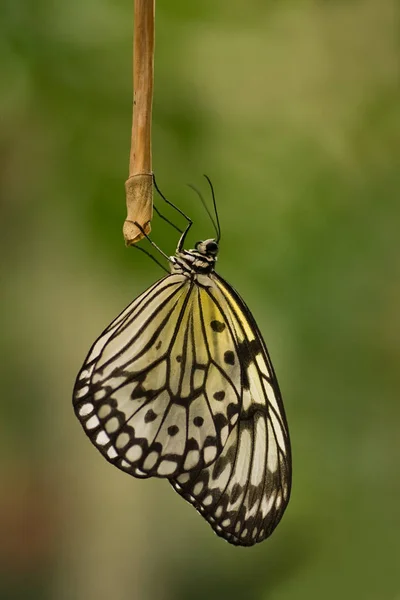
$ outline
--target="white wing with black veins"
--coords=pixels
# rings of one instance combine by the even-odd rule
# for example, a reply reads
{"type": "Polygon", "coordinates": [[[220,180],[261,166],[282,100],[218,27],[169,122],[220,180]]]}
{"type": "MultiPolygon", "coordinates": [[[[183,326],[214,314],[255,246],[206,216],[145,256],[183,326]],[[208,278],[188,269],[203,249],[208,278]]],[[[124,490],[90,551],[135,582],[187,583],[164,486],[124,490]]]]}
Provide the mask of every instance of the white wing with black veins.
{"type": "Polygon", "coordinates": [[[240,414],[236,425],[231,431],[222,451],[213,463],[203,468],[180,474],[171,480],[174,489],[193,505],[209,522],[218,535],[237,545],[252,545],[268,537],[279,523],[289,500],[291,485],[291,455],[288,428],[277,380],[264,342],[249,309],[235,291],[221,278],[215,274],[210,277],[212,284],[204,288],[201,293],[204,327],[209,328],[209,312],[215,310],[209,307],[214,305],[221,316],[221,334],[225,323],[230,333],[230,343],[221,363],[224,369],[231,365],[240,367],[240,414]]]}
{"type": "MultiPolygon", "coordinates": [[[[73,398],[75,412],[91,441],[109,461],[126,472],[139,477],[172,477],[204,468],[213,463],[223,450],[238,419],[241,400],[240,388],[242,375],[234,350],[224,356],[224,348],[235,348],[231,329],[225,326],[221,311],[215,303],[210,303],[205,324],[201,296],[204,290],[196,281],[181,274],[172,274],[157,282],[126,308],[100,336],[91,349],[76,381],[73,398]]],[[[211,283],[209,277],[202,275],[202,280],[211,283]]]]}

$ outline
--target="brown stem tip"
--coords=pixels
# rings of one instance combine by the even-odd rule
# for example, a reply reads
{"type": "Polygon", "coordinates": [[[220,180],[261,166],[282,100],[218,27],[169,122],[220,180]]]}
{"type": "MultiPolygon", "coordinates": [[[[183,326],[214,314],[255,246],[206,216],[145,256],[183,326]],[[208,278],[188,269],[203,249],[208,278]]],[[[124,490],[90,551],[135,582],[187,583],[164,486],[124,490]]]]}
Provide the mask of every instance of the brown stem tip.
{"type": "Polygon", "coordinates": [[[127,209],[127,217],[123,226],[123,235],[127,246],[135,244],[143,238],[143,234],[135,224],[135,222],[139,223],[146,233],[149,234],[151,230],[151,226],[153,198],[153,177],[152,173],[143,173],[129,177],[125,184],[127,209]]]}

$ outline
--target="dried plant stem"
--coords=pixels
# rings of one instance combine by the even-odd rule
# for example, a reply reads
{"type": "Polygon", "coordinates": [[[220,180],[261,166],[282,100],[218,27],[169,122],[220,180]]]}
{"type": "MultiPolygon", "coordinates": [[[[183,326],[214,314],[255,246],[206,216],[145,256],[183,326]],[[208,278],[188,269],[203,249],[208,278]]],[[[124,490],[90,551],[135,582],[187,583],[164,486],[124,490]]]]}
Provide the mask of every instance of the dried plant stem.
{"type": "Polygon", "coordinates": [[[135,224],[136,221],[147,234],[151,231],[150,223],[152,216],[153,188],[151,145],[151,127],[154,71],[154,34],[155,0],[134,0],[134,47],[133,70],[133,115],[131,144],[129,168],[129,177],[125,184],[127,209],[127,217],[124,223],[123,232],[126,244],[131,246],[143,238],[143,234],[135,224]]]}

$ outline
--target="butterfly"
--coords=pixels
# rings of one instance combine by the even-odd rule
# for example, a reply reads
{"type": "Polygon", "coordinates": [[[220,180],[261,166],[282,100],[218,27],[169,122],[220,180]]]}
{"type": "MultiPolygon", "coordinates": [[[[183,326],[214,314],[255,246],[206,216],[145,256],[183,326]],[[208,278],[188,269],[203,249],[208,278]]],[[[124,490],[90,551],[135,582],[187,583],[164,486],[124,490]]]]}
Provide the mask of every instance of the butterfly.
{"type": "MultiPolygon", "coordinates": [[[[218,535],[235,545],[250,546],[267,538],[279,523],[289,501],[291,486],[291,454],[288,427],[278,383],[265,343],[250,310],[236,291],[215,270],[221,234],[213,187],[207,177],[211,187],[217,224],[216,237],[196,243],[194,249],[184,250],[184,241],[193,222],[179,209],[174,207],[189,222],[180,237],[175,256],[168,257],[170,272],[138,297],[107,327],[93,345],[76,380],[73,395],[75,413],[91,441],[107,460],[123,471],[139,478],[157,477],[168,479],[175,490],[202,514],[218,535]]],[[[160,193],[167,204],[173,205],[160,193]]]]}

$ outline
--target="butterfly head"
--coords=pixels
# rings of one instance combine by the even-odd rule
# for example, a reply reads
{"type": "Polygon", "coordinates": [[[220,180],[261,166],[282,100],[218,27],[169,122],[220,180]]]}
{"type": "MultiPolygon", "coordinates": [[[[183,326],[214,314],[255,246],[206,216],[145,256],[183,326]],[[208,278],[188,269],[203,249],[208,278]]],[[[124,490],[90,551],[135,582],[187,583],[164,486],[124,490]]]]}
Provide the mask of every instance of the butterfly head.
{"type": "Polygon", "coordinates": [[[218,243],[216,239],[209,239],[204,241],[200,241],[195,244],[195,250],[202,254],[206,256],[215,257],[217,256],[219,249],[218,243]]]}

